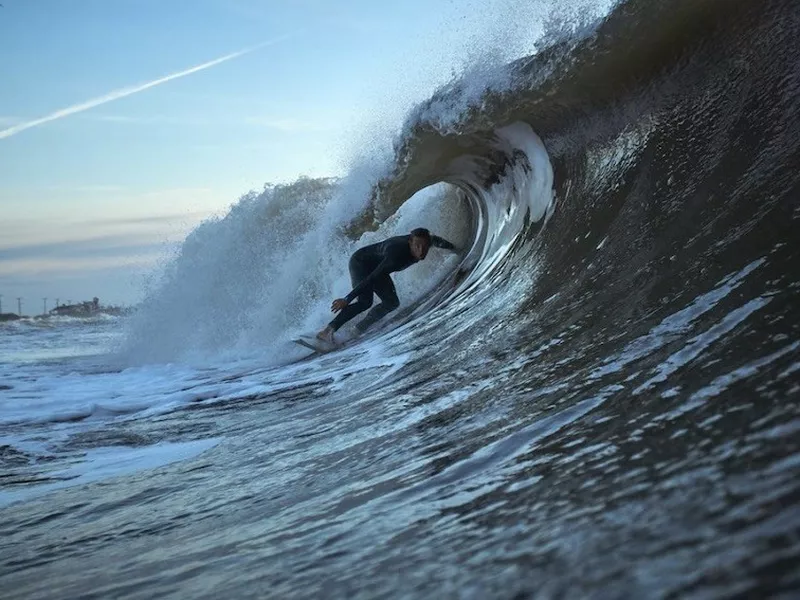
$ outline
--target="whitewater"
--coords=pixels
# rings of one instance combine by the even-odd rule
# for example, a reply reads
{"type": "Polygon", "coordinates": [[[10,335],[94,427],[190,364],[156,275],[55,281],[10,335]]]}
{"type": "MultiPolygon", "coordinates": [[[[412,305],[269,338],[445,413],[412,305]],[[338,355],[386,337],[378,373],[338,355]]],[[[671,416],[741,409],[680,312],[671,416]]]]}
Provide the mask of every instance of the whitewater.
{"type": "Polygon", "coordinates": [[[628,1],[591,20],[555,13],[535,47],[514,57],[470,58],[460,73],[405,110],[386,153],[363,158],[339,178],[303,178],[243,195],[226,213],[197,226],[165,266],[134,314],[126,317],[28,319],[0,325],[0,581],[3,597],[546,598],[791,597],[800,591],[800,302],[800,171],[800,9],[791,1],[628,1]],[[433,248],[425,261],[394,276],[402,306],[360,339],[350,323],[340,333],[349,343],[337,352],[317,356],[289,341],[327,323],[331,301],[351,290],[346,260],[358,247],[422,226],[455,243],[457,254],[433,248]]]}

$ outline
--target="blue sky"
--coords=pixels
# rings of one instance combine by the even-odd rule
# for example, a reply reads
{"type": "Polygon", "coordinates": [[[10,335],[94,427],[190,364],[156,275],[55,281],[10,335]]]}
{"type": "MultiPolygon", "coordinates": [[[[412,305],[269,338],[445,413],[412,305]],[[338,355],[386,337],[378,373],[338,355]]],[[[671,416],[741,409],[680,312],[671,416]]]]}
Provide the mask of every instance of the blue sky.
{"type": "MultiPolygon", "coordinates": [[[[97,295],[107,303],[131,303],[140,297],[141,274],[152,270],[172,246],[205,217],[223,211],[241,195],[268,182],[288,182],[300,176],[343,175],[369,130],[399,128],[406,110],[450,77],[482,43],[502,45],[511,20],[520,28],[519,2],[424,0],[398,2],[294,0],[5,0],[0,11],[0,254],[0,285],[4,312],[16,308],[16,296],[25,297],[25,313],[39,312],[43,297],[79,300],[97,295]]],[[[537,23],[533,13],[523,25],[531,40],[537,23]]]]}

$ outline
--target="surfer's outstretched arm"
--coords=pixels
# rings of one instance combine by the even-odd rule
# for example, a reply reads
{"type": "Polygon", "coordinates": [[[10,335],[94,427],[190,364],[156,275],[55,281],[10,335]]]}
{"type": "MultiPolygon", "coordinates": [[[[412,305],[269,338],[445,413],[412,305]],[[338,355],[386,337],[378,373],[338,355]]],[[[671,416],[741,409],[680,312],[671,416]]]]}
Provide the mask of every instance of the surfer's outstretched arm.
{"type": "Polygon", "coordinates": [[[435,235],[431,235],[431,245],[440,248],[453,251],[457,251],[455,245],[445,239],[435,235]]]}

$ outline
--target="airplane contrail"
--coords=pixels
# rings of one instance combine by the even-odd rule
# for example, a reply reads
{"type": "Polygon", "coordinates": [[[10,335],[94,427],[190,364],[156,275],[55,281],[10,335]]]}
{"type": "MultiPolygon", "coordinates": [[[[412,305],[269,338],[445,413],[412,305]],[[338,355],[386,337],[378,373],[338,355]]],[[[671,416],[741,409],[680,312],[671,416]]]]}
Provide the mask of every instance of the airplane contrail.
{"type": "Polygon", "coordinates": [[[165,76],[149,82],[119,89],[99,97],[61,109],[42,117],[21,123],[0,131],[0,139],[8,138],[22,131],[87,110],[112,101],[129,96],[162,84],[203,70],[252,52],[265,46],[281,42],[291,36],[287,34],[278,38],[264,42],[255,46],[231,53],[218,58],[184,70],[165,76]]]}

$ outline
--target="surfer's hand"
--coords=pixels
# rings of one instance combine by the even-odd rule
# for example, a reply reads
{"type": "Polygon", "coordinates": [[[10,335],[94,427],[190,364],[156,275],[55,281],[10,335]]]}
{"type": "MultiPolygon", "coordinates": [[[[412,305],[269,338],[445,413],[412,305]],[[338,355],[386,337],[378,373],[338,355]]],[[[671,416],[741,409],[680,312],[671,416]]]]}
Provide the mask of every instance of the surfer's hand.
{"type": "Polygon", "coordinates": [[[335,299],[332,304],[331,308],[332,312],[338,312],[342,310],[347,307],[349,303],[346,299],[341,298],[339,299],[335,299]]]}

